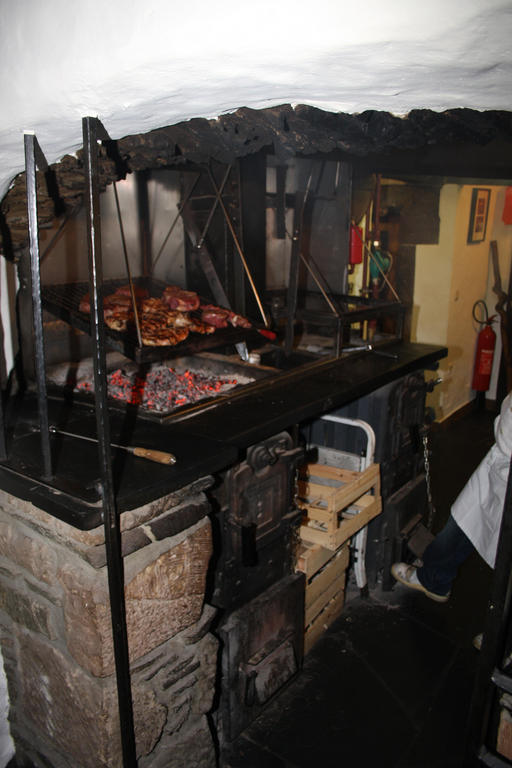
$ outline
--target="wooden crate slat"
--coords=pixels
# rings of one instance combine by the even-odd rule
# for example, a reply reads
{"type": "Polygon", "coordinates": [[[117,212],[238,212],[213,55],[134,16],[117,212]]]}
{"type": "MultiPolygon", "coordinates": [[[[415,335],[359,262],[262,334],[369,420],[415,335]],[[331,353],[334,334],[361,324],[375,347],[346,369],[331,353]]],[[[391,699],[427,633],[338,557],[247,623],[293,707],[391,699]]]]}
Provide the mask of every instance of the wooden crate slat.
{"type": "Polygon", "coordinates": [[[339,546],[354,535],[372,519],[378,515],[382,509],[382,504],[380,496],[376,497],[370,495],[366,495],[359,499],[356,506],[361,506],[361,510],[359,514],[350,519],[344,520],[339,527],[335,535],[336,545],[339,546]]]}
{"type": "Polygon", "coordinates": [[[368,469],[361,473],[360,476],[347,486],[336,493],[336,502],[338,506],[338,510],[347,506],[353,502],[357,498],[371,489],[379,477],[379,465],[371,465],[368,469]]]}
{"type": "Polygon", "coordinates": [[[314,525],[315,522],[322,523],[326,530],[330,530],[335,531],[337,528],[337,515],[334,513],[327,510],[317,508],[317,507],[308,505],[304,510],[307,520],[311,521],[314,525]]]}
{"type": "Polygon", "coordinates": [[[367,494],[357,500],[353,506],[361,508],[359,513],[350,518],[343,519],[335,531],[330,530],[324,531],[314,528],[309,525],[301,525],[300,530],[301,538],[310,542],[320,544],[331,550],[336,550],[363,527],[372,519],[380,513],[382,508],[381,498],[367,494]]]}
{"type": "Polygon", "coordinates": [[[305,634],[304,649],[304,653],[307,654],[333,621],[341,615],[343,608],[345,596],[344,591],[340,591],[330,602],[307,629],[305,634]]]}
{"type": "Polygon", "coordinates": [[[335,538],[335,534],[331,534],[305,525],[301,525],[300,530],[300,535],[303,540],[314,544],[318,544],[332,551],[337,549],[335,538]]]}
{"type": "Polygon", "coordinates": [[[297,570],[303,572],[308,580],[333,557],[332,551],[320,545],[304,541],[302,541],[298,555],[297,564],[297,570]]]}
{"type": "Polygon", "coordinates": [[[301,468],[301,476],[306,477],[320,477],[331,478],[339,481],[344,484],[349,483],[356,479],[361,473],[355,470],[350,470],[319,463],[310,463],[301,468]]]}
{"type": "Polygon", "coordinates": [[[301,497],[299,504],[304,511],[304,517],[300,530],[302,539],[313,544],[319,544],[332,551],[337,549],[381,511],[382,507],[380,497],[380,468],[377,463],[360,472],[319,464],[307,464],[308,480],[299,481],[299,493],[301,497]],[[327,484],[323,485],[310,481],[314,473],[350,482],[343,482],[338,489],[327,484]]]}
{"type": "Polygon", "coordinates": [[[325,608],[333,597],[343,590],[345,585],[345,579],[344,576],[342,578],[332,581],[324,591],[310,607],[305,609],[305,622],[307,628],[314,620],[325,608]]]}
{"type": "Polygon", "coordinates": [[[298,485],[299,489],[299,495],[304,499],[324,499],[331,511],[338,511],[347,506],[364,493],[373,488],[376,495],[380,493],[380,468],[378,464],[373,464],[361,472],[342,470],[331,467],[326,469],[342,474],[348,482],[344,482],[337,488],[326,485],[321,485],[310,480],[306,481],[300,480],[298,485]]]}
{"type": "MultiPolygon", "coordinates": [[[[323,608],[333,594],[327,596],[328,589],[333,584],[336,586],[335,593],[344,587],[345,577],[349,559],[349,551],[348,546],[344,546],[331,559],[311,580],[306,586],[305,595],[306,619],[306,624],[309,624],[315,613],[309,619],[308,611],[313,609],[316,604],[323,608]]],[[[318,613],[319,609],[315,611],[318,613]]]]}
{"type": "Polygon", "coordinates": [[[333,493],[333,489],[326,486],[321,486],[308,483],[307,484],[299,482],[298,486],[299,496],[299,503],[303,506],[311,506],[319,509],[323,509],[332,512],[336,512],[337,501],[333,493]]]}

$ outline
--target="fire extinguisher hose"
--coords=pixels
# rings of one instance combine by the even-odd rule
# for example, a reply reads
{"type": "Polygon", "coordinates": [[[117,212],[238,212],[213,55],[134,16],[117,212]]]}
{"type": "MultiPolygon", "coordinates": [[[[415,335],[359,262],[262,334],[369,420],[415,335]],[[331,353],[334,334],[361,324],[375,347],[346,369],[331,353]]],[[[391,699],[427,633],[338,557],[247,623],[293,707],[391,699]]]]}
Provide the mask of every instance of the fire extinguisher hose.
{"type": "Polygon", "coordinates": [[[476,323],[483,325],[488,324],[489,318],[487,306],[484,300],[480,299],[475,302],[472,309],[472,316],[476,323]],[[476,310],[479,305],[482,307],[482,313],[483,311],[484,320],[476,316],[476,310]]]}

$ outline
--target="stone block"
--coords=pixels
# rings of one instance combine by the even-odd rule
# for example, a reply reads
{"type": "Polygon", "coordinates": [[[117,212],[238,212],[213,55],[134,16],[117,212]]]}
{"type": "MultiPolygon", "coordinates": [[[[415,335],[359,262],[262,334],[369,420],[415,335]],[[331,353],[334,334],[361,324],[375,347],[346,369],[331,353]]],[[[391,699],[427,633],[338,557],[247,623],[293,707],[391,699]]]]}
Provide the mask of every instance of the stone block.
{"type": "Polygon", "coordinates": [[[211,475],[198,479],[186,486],[151,502],[134,510],[127,510],[122,513],[121,518],[121,530],[124,531],[144,524],[151,520],[180,505],[191,497],[199,495],[203,491],[212,486],[214,481],[211,475]]]}
{"type": "MultiPolygon", "coordinates": [[[[125,558],[125,596],[130,659],[134,661],[199,619],[202,610],[206,577],[212,547],[210,520],[204,519],[193,527],[175,537],[154,543],[125,558]]],[[[77,559],[76,563],[68,562],[58,574],[64,590],[64,615],[66,639],[69,650],[78,663],[94,675],[105,676],[113,672],[113,649],[106,569],[96,570],[77,559]]]]}
{"type": "Polygon", "coordinates": [[[196,657],[200,664],[201,674],[194,692],[194,698],[191,708],[192,713],[196,715],[202,714],[206,714],[212,710],[215,691],[216,680],[220,663],[219,652],[219,641],[213,635],[208,634],[197,644],[196,657]]]}
{"type": "MultiPolygon", "coordinates": [[[[122,553],[124,557],[150,544],[152,540],[147,535],[142,528],[134,528],[136,529],[125,531],[122,535],[122,553]]],[[[107,561],[105,546],[103,542],[101,545],[89,548],[83,553],[85,558],[94,568],[101,568],[105,566],[107,561]]]]}
{"type": "MultiPolygon", "coordinates": [[[[53,757],[54,768],[109,768],[122,765],[116,683],[114,676],[101,680],[80,669],[69,656],[34,635],[22,632],[19,637],[19,685],[21,693],[14,715],[13,728],[15,739],[18,734],[36,750],[45,754],[60,754],[59,758],[53,757]]],[[[134,718],[137,755],[142,756],[150,753],[161,737],[167,717],[166,709],[157,700],[153,691],[139,683],[133,685],[134,718]]]]}
{"type": "Polygon", "coordinates": [[[205,497],[198,497],[193,501],[188,501],[183,504],[173,508],[156,518],[150,521],[147,525],[150,529],[152,534],[157,541],[167,537],[173,536],[192,526],[207,515],[210,509],[209,504],[205,497]]]}
{"type": "MultiPolygon", "coordinates": [[[[90,530],[81,530],[65,522],[58,519],[27,501],[15,497],[0,489],[0,515],[7,519],[12,518],[20,521],[41,534],[49,537],[62,544],[67,548],[83,553],[88,547],[98,547],[104,544],[104,529],[102,525],[90,530]]],[[[198,479],[184,487],[140,507],[122,512],[120,518],[121,532],[127,531],[142,525],[156,517],[181,504],[185,499],[199,494],[211,486],[214,482],[211,475],[198,479]]]]}
{"type": "Polygon", "coordinates": [[[7,581],[1,577],[0,582],[0,612],[4,612],[14,622],[35,632],[40,633],[52,639],[56,639],[59,633],[58,628],[58,620],[55,606],[40,595],[36,594],[28,589],[26,583],[21,579],[7,581]]]}
{"type": "Polygon", "coordinates": [[[182,729],[177,737],[174,735],[164,734],[159,745],[158,754],[141,758],[138,762],[138,768],[200,768],[214,768],[217,764],[211,732],[206,716],[199,716],[188,720],[186,728],[182,729]]]}
{"type": "Polygon", "coordinates": [[[57,555],[47,539],[35,533],[32,529],[13,525],[12,521],[4,513],[0,519],[0,555],[14,562],[32,574],[35,578],[48,584],[54,583],[57,567],[57,555]]]}

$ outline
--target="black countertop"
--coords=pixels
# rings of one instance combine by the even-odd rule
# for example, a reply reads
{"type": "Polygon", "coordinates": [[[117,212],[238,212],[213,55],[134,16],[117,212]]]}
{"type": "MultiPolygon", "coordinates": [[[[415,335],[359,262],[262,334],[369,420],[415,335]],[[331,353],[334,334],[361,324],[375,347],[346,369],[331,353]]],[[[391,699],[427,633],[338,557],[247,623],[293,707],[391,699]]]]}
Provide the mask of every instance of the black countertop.
{"type": "MultiPolygon", "coordinates": [[[[118,511],[133,509],[178,489],[203,476],[216,473],[236,463],[246,447],[290,427],[347,404],[415,370],[434,369],[447,352],[446,347],[398,342],[379,351],[357,353],[284,372],[208,404],[191,409],[187,415],[178,414],[158,423],[115,412],[111,413],[111,441],[121,444],[140,445],[173,452],[177,459],[175,466],[160,465],[131,455],[124,451],[112,449],[113,473],[118,511]]],[[[99,489],[98,452],[96,444],[60,435],[51,435],[53,478],[46,483],[41,481],[42,465],[36,401],[28,396],[16,408],[7,433],[8,459],[0,464],[0,488],[33,503],[58,518],[80,529],[88,530],[102,523],[102,502],[99,489]]],[[[72,432],[94,437],[96,433],[95,414],[93,406],[50,399],[48,405],[50,422],[72,432]]]]}

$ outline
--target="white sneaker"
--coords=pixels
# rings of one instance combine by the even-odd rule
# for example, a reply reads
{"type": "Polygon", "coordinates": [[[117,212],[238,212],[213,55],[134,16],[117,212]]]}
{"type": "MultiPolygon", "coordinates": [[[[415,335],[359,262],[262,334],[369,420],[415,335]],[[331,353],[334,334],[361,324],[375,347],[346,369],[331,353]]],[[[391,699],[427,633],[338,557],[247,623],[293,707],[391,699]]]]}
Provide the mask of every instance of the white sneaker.
{"type": "Polygon", "coordinates": [[[447,602],[451,594],[440,595],[427,590],[420,582],[417,575],[417,569],[413,566],[403,562],[392,564],[391,571],[394,578],[399,582],[405,586],[422,592],[431,599],[437,602],[447,602]]]}

